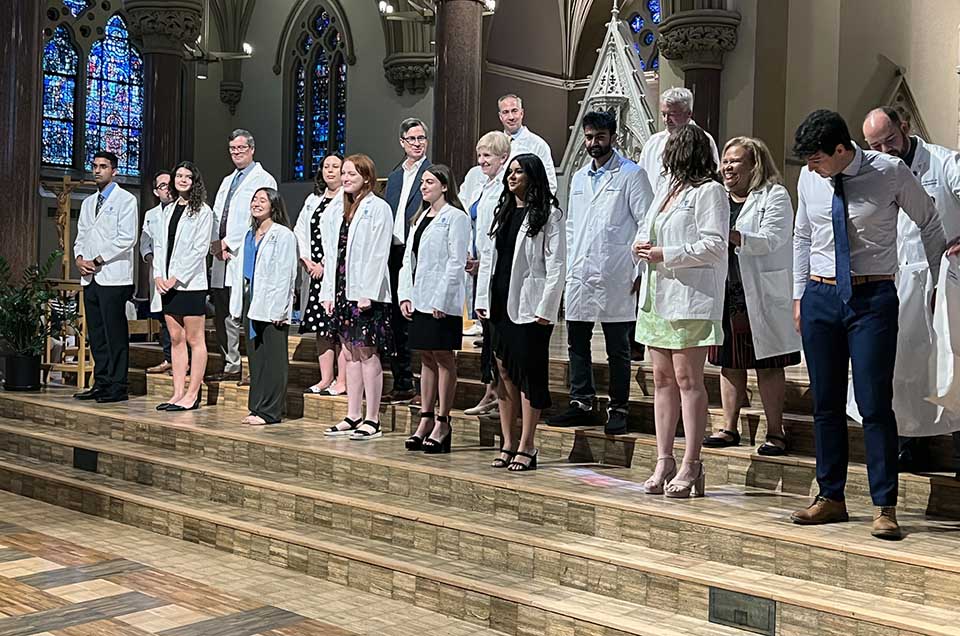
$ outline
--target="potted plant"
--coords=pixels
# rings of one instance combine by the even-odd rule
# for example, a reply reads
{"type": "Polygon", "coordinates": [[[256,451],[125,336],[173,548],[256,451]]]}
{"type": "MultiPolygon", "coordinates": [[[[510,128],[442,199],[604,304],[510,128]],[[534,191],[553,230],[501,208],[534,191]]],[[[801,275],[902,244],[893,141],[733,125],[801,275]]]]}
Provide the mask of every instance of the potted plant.
{"type": "Polygon", "coordinates": [[[72,318],[59,309],[56,316],[46,317],[50,301],[58,295],[47,280],[50,270],[63,254],[55,250],[44,263],[31,265],[24,271],[19,284],[14,282],[9,263],[0,255],[0,340],[6,359],[4,385],[5,390],[36,390],[40,388],[41,370],[41,358],[46,346],[46,341],[58,323],[72,318]]]}

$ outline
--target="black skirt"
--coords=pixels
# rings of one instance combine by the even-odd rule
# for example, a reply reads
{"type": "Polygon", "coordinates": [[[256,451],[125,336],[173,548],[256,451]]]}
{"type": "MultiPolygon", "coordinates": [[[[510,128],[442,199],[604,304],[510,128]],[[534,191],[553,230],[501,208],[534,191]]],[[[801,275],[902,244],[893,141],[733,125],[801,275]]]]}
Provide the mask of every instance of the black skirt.
{"type": "Polygon", "coordinates": [[[487,322],[492,328],[492,346],[494,354],[503,366],[507,376],[528,400],[534,409],[547,409],[552,405],[549,388],[549,348],[553,325],[543,325],[536,323],[515,324],[505,315],[499,320],[487,322]]]}
{"type": "Polygon", "coordinates": [[[455,351],[462,348],[462,316],[447,316],[440,319],[434,318],[432,314],[415,311],[408,332],[408,345],[411,350],[440,351],[455,351]]]}
{"type": "Polygon", "coordinates": [[[170,315],[177,316],[206,316],[206,306],[207,290],[171,290],[161,296],[163,312],[170,315]]]}

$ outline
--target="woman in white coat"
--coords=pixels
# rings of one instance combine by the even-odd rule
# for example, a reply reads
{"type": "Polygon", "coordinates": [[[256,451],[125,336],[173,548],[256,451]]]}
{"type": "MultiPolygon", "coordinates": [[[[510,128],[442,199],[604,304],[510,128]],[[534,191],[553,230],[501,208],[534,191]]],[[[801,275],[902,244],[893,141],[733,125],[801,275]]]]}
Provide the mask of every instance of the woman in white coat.
{"type": "Polygon", "coordinates": [[[242,422],[253,425],[275,424],[281,421],[285,408],[288,374],[288,337],[297,273],[297,241],[289,226],[289,221],[283,200],[275,189],[263,187],[254,193],[251,203],[251,226],[245,237],[239,265],[243,278],[241,289],[231,288],[231,314],[236,318],[242,318],[250,370],[250,388],[248,398],[249,415],[242,422]]]}
{"type": "Polygon", "coordinates": [[[492,332],[492,344],[500,375],[498,388],[502,441],[500,452],[491,465],[513,471],[536,470],[538,452],[533,443],[541,410],[550,406],[549,377],[549,342],[558,314],[565,281],[566,253],[565,229],[562,214],[552,193],[543,164],[535,154],[524,153],[510,159],[505,176],[505,189],[497,207],[489,234],[492,239],[482,255],[478,280],[477,314],[488,319],[492,332]],[[514,428],[517,416],[521,417],[521,435],[517,441],[514,428]]]}
{"type": "Polygon", "coordinates": [[[301,335],[311,333],[315,334],[321,376],[319,382],[307,388],[305,392],[316,394],[339,395],[345,391],[345,359],[330,318],[323,309],[320,296],[325,269],[324,250],[324,226],[328,218],[325,212],[336,198],[340,197],[342,158],[339,154],[331,153],[324,158],[315,177],[314,190],[306,199],[298,216],[294,230],[297,240],[301,266],[309,279],[309,289],[299,332],[301,335]],[[339,362],[338,367],[335,372],[335,362],[339,362]]]}
{"type": "Polygon", "coordinates": [[[392,353],[393,336],[390,325],[392,295],[388,267],[394,219],[389,203],[372,193],[377,181],[375,165],[367,155],[358,154],[347,157],[343,162],[341,176],[343,193],[342,206],[329,210],[340,214],[330,217],[330,238],[325,240],[325,251],[328,267],[334,267],[332,274],[324,277],[320,296],[326,312],[332,316],[340,341],[346,352],[348,411],[343,420],[325,430],[327,436],[347,436],[355,440],[371,440],[382,436],[379,419],[383,383],[381,357],[392,353]],[[366,416],[361,418],[365,398],[366,416]]]}
{"type": "Polygon", "coordinates": [[[721,397],[724,414],[724,428],[703,441],[706,447],[737,446],[741,440],[738,428],[740,407],[746,400],[747,369],[755,369],[767,425],[766,441],[756,451],[761,455],[784,455],[787,449],[782,420],[785,386],[784,367],[800,364],[800,338],[793,326],[792,297],[792,247],[793,207],[770,152],[761,140],[745,137],[738,137],[728,141],[724,148],[721,163],[721,175],[729,194],[730,216],[729,250],[723,321],[724,343],[711,349],[708,358],[711,364],[721,367],[721,397]]]}
{"type": "MultiPolygon", "coordinates": [[[[459,191],[460,198],[470,213],[473,227],[471,255],[468,259],[467,272],[473,279],[472,291],[475,296],[477,289],[476,277],[479,271],[480,257],[491,240],[489,233],[495,210],[504,189],[503,180],[511,145],[510,136],[500,131],[491,131],[481,137],[476,145],[477,165],[469,170],[459,191]]],[[[486,320],[481,320],[482,331],[481,366],[481,377],[485,387],[485,393],[478,404],[463,411],[468,415],[488,415],[497,412],[498,402],[495,386],[498,374],[494,363],[490,333],[486,320]]]]}
{"type": "Polygon", "coordinates": [[[723,333],[721,323],[727,263],[726,247],[729,231],[729,208],[726,191],[717,180],[717,167],[706,132],[694,125],[688,124],[675,129],[664,148],[663,165],[667,178],[658,191],[637,236],[633,250],[642,265],[636,339],[647,346],[653,363],[655,423],[658,455],[654,473],[643,485],[644,492],[675,498],[703,495],[705,478],[700,453],[707,419],[707,394],[704,382],[704,368],[708,347],[722,343],[723,333]],[[678,466],[673,454],[676,425],[682,412],[686,443],[682,466],[678,466]]]}
{"type": "Polygon", "coordinates": [[[172,412],[198,409],[201,401],[201,388],[207,360],[205,328],[207,286],[206,259],[213,222],[213,212],[205,202],[206,190],[201,173],[192,162],[186,161],[179,164],[174,172],[173,185],[178,197],[163,209],[159,234],[154,237],[154,281],[157,293],[151,302],[151,311],[162,311],[170,336],[174,393],[170,398],[157,406],[157,410],[172,412]],[[185,386],[188,364],[191,368],[189,387],[185,386]]]}
{"type": "Polygon", "coordinates": [[[460,349],[462,342],[462,316],[466,293],[464,274],[471,236],[470,219],[458,197],[457,188],[451,169],[441,164],[432,164],[423,174],[420,188],[425,208],[414,218],[399,277],[398,296],[402,315],[411,322],[409,333],[409,348],[420,352],[421,362],[420,388],[422,397],[419,424],[414,434],[405,441],[406,450],[423,450],[426,454],[450,453],[452,433],[449,414],[453,404],[457,382],[455,351],[460,349]]]}

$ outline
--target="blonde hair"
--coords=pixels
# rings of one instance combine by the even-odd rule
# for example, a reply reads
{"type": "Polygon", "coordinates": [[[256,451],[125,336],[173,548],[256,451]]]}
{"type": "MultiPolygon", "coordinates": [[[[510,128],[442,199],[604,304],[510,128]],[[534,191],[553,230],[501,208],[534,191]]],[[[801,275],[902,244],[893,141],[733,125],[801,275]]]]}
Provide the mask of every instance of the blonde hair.
{"type": "Polygon", "coordinates": [[[744,149],[753,163],[748,191],[752,191],[771,185],[782,185],[782,178],[769,149],[763,141],[756,138],[743,136],[730,139],[724,146],[720,161],[730,147],[740,147],[744,149]]]}
{"type": "Polygon", "coordinates": [[[496,156],[505,156],[509,155],[511,142],[510,137],[505,133],[501,131],[491,131],[481,136],[476,145],[476,151],[485,150],[496,156]]]}

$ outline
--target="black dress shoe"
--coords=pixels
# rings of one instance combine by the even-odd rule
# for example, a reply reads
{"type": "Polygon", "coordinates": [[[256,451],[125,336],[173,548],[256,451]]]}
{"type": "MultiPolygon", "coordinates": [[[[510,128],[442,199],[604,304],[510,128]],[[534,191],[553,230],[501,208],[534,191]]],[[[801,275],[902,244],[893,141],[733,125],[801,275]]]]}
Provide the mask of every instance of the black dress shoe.
{"type": "Polygon", "coordinates": [[[168,409],[171,405],[170,403],[166,402],[159,404],[155,407],[157,411],[164,411],[168,409]]]}
{"type": "Polygon", "coordinates": [[[129,398],[128,394],[123,393],[121,394],[107,394],[99,395],[95,398],[97,403],[113,403],[127,401],[129,398]]]}
{"type": "Polygon", "coordinates": [[[168,412],[179,412],[184,411],[195,410],[199,409],[201,402],[201,397],[199,394],[194,404],[189,407],[185,407],[175,404],[169,404],[165,410],[168,412]]]}
{"type": "Polygon", "coordinates": [[[95,388],[91,388],[84,391],[79,392],[74,394],[72,398],[79,400],[94,400],[98,398],[102,393],[101,391],[95,388]]]}

